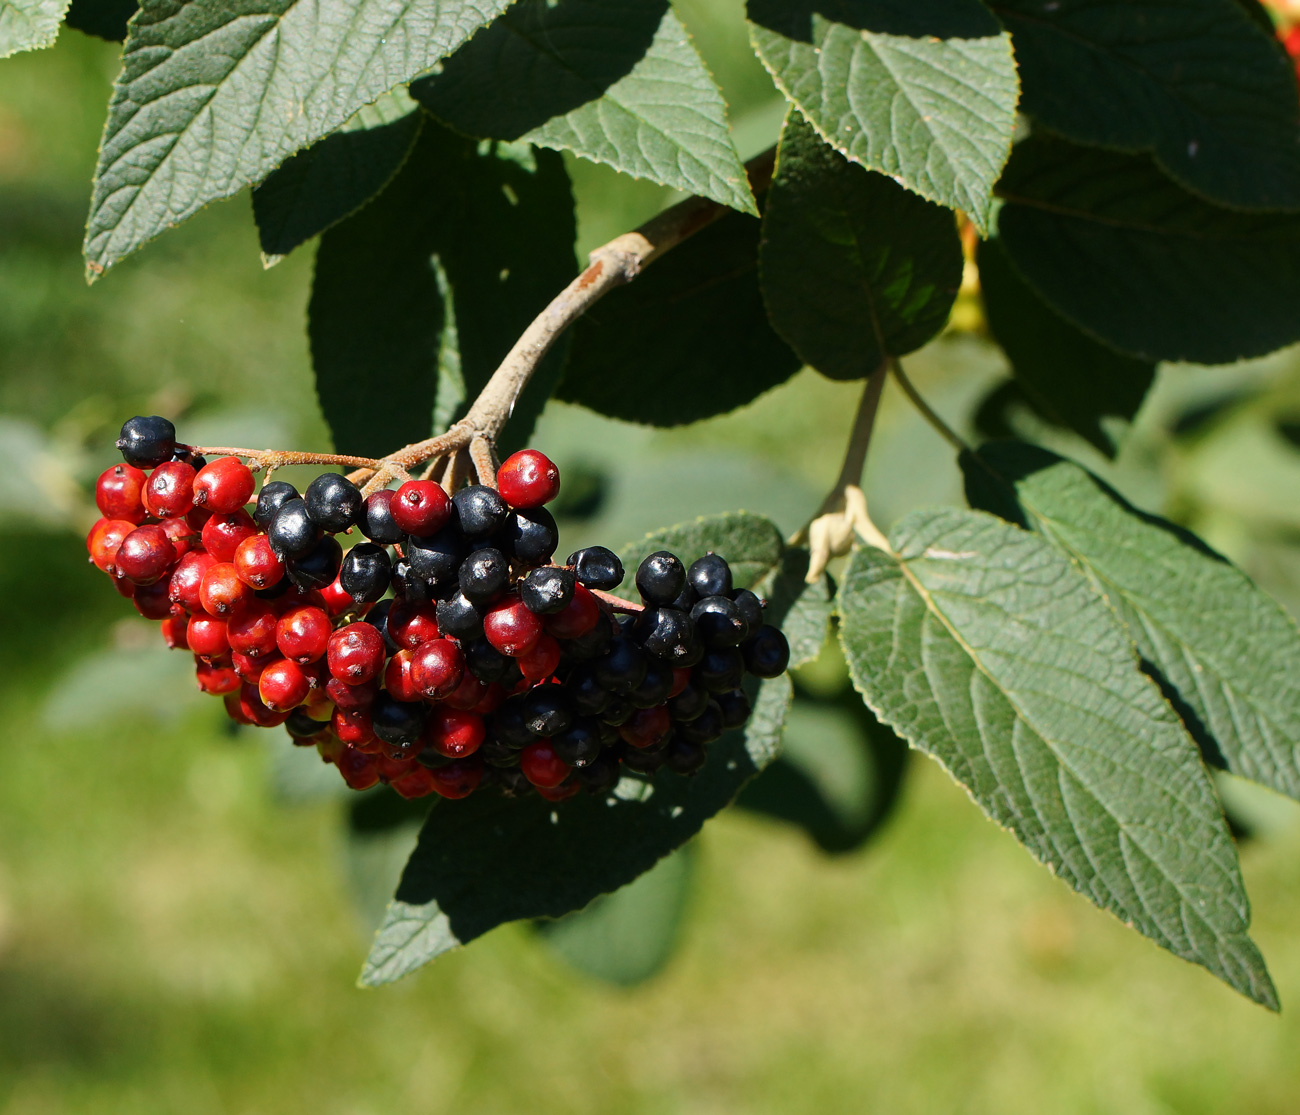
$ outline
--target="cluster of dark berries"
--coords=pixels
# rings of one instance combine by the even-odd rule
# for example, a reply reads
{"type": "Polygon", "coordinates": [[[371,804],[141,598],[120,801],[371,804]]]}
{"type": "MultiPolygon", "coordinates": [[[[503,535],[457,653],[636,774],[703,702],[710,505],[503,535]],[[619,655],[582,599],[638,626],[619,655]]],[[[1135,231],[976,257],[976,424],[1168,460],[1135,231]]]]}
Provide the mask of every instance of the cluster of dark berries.
{"type": "Polygon", "coordinates": [[[154,416],[126,422],[118,443],[126,461],[99,476],[95,498],[102,515],[86,539],[91,559],[146,618],[158,620],[167,645],[194,653],[199,688],[223,696],[228,715],[244,725],[285,726],[296,744],[314,746],[355,790],[384,781],[404,796],[464,797],[489,780],[511,795],[534,790],[550,800],[611,789],[625,769],[647,775],[664,766],[687,775],[704,765],[708,743],[748,720],[751,705],[741,686],[745,673],[774,678],[788,666],[789,648],[780,631],[763,623],[763,604],[752,591],[735,588],[727,561],[710,553],[686,567],[668,551],[649,555],[635,572],[640,606],[607,595],[625,576],[618,557],[603,546],[580,550],[556,566],[557,527],[544,505],[559,493],[559,471],[541,452],[525,449],[503,462],[495,488],[472,484],[450,496],[433,481],[411,481],[367,496],[338,473],[321,474],[301,493],[284,481],[267,481],[255,498],[254,473],[234,456],[207,462],[176,441],[172,423],[154,416]],[[345,552],[336,535],[364,535],[345,552]]]}

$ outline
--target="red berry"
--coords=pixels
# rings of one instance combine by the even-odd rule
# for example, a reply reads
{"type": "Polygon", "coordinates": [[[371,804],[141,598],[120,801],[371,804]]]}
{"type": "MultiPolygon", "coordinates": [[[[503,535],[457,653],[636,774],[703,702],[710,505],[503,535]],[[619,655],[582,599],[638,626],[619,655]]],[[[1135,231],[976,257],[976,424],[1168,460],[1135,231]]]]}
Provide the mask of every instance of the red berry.
{"type": "Polygon", "coordinates": [[[143,502],[150,515],[159,518],[182,517],[193,507],[193,485],[196,473],[190,464],[180,461],[169,461],[155,468],[149,476],[143,491],[143,502]]]}
{"type": "Polygon", "coordinates": [[[191,618],[189,623],[185,625],[185,644],[196,654],[206,658],[218,658],[230,649],[230,641],[226,636],[226,621],[207,615],[198,615],[191,618]]]}
{"type": "Polygon", "coordinates": [[[334,581],[318,590],[323,604],[326,609],[332,617],[337,617],[349,608],[355,606],[356,602],[353,598],[342,586],[340,578],[341,574],[335,577],[334,581]]]}
{"type": "Polygon", "coordinates": [[[588,632],[595,627],[600,615],[600,607],[597,599],[585,586],[575,585],[573,597],[561,611],[544,617],[544,625],[547,632],[558,638],[576,638],[588,632]]]}
{"type": "Polygon", "coordinates": [[[408,481],[399,487],[390,503],[390,513],[397,526],[405,533],[420,536],[432,535],[444,526],[452,515],[452,502],[441,486],[431,481],[408,481]]]}
{"type": "Polygon", "coordinates": [[[507,695],[503,687],[499,684],[494,682],[487,687],[487,691],[483,698],[470,710],[482,715],[489,715],[502,705],[507,695]]]}
{"type": "Polygon", "coordinates": [[[281,659],[267,665],[259,677],[258,692],[261,701],[274,712],[288,712],[305,701],[311,688],[309,680],[297,664],[286,659],[281,659]]]}
{"type": "Polygon", "coordinates": [[[239,694],[240,709],[252,724],[259,727],[273,727],[284,723],[289,715],[288,711],[277,711],[266,705],[261,698],[258,686],[245,682],[241,687],[239,694]]]}
{"type": "Polygon", "coordinates": [[[136,528],[124,538],[118,550],[115,560],[117,574],[139,585],[151,585],[160,579],[176,561],[176,549],[164,529],[157,525],[145,525],[136,528]]]}
{"type": "Polygon", "coordinates": [[[525,449],[514,453],[503,462],[497,472],[497,484],[500,495],[514,508],[530,508],[539,507],[555,498],[560,489],[559,471],[556,465],[537,450],[525,449]]]}
{"type": "Polygon", "coordinates": [[[672,725],[670,715],[665,704],[651,708],[636,710],[633,714],[618,730],[621,737],[631,746],[641,749],[651,748],[661,743],[671,729],[672,725]]]}
{"type": "Polygon", "coordinates": [[[484,617],[484,632],[489,643],[499,652],[514,657],[524,655],[535,646],[543,631],[542,619],[529,611],[516,594],[510,594],[492,606],[484,617]]]}
{"type": "Polygon", "coordinates": [[[347,785],[353,790],[365,790],[375,785],[379,782],[378,760],[376,755],[363,752],[352,746],[347,746],[337,755],[334,761],[347,785]]]}
{"type": "Polygon", "coordinates": [[[87,539],[87,547],[92,561],[98,569],[112,576],[117,576],[116,559],[124,539],[136,529],[136,525],[130,521],[115,519],[101,519],[92,527],[87,539]]]}
{"type": "Polygon", "coordinates": [[[462,760],[456,760],[443,766],[430,770],[434,791],[446,799],[458,799],[466,797],[477,788],[483,778],[483,767],[479,760],[473,758],[462,760]]]}
{"type": "Polygon", "coordinates": [[[474,713],[442,706],[433,709],[426,730],[426,739],[439,753],[449,758],[457,759],[466,757],[474,753],[482,743],[485,736],[485,727],[482,717],[474,713]]]}
{"type": "Polygon", "coordinates": [[[193,547],[201,542],[200,534],[194,530],[183,517],[162,519],[159,524],[171,540],[179,558],[192,551],[193,547]]]}
{"type": "Polygon", "coordinates": [[[250,600],[256,599],[251,588],[240,579],[233,563],[221,562],[213,565],[203,575],[200,586],[200,602],[207,613],[218,617],[227,618],[247,605],[250,600]]]}
{"type": "Polygon", "coordinates": [[[673,681],[668,695],[670,699],[677,696],[684,690],[691,680],[691,672],[690,668],[681,667],[673,669],[673,681]]]}
{"type": "Polygon", "coordinates": [[[336,678],[330,678],[326,683],[325,692],[329,699],[340,709],[347,711],[370,708],[378,691],[378,684],[374,681],[356,685],[349,685],[336,678]]]}
{"type": "Polygon", "coordinates": [[[432,604],[415,605],[403,600],[395,600],[388,613],[387,628],[390,638],[401,647],[414,649],[426,642],[440,637],[436,617],[436,606],[432,604]]]}
{"type": "Polygon", "coordinates": [[[254,721],[244,713],[241,701],[241,693],[233,692],[222,697],[226,713],[233,722],[254,727],[254,721]]]}
{"type": "Polygon", "coordinates": [[[389,783],[400,778],[411,770],[416,764],[415,755],[405,752],[399,756],[390,756],[381,752],[377,765],[378,772],[382,781],[389,783]]]}
{"type": "Polygon", "coordinates": [[[127,580],[115,576],[111,578],[111,583],[118,595],[127,599],[133,599],[138,586],[127,580]]]}
{"type": "Polygon", "coordinates": [[[172,606],[168,593],[168,580],[164,579],[152,585],[139,587],[132,595],[133,604],[140,615],[147,619],[160,620],[170,615],[172,606]]]}
{"type": "Polygon", "coordinates": [[[240,688],[241,680],[231,666],[214,665],[197,658],[195,674],[198,687],[202,692],[212,695],[223,695],[233,693],[240,688]]]}
{"type": "Polygon", "coordinates": [[[336,679],[349,684],[362,684],[378,676],[384,667],[385,655],[385,643],[377,628],[367,623],[360,622],[347,625],[333,632],[327,643],[327,656],[329,672],[336,679]]]}
{"type": "Polygon", "coordinates": [[[476,707],[482,702],[489,692],[488,685],[473,675],[467,668],[463,673],[458,687],[444,698],[444,703],[452,708],[464,710],[473,710],[477,711],[476,707]]]}
{"type": "Polygon", "coordinates": [[[203,611],[200,595],[202,579],[206,572],[217,563],[215,558],[203,551],[193,551],[182,556],[168,581],[170,600],[191,613],[199,613],[203,611]]]}
{"type": "Polygon", "coordinates": [[[242,509],[252,496],[256,483],[252,472],[236,457],[228,456],[214,460],[199,470],[193,481],[193,503],[215,514],[229,514],[242,509]]]}
{"type": "Polygon", "coordinates": [[[314,661],[324,656],[332,629],[330,619],[323,609],[312,605],[298,605],[287,610],[280,618],[277,629],[277,644],[282,654],[300,664],[314,661]]]}
{"type": "Polygon", "coordinates": [[[187,632],[187,621],[182,617],[173,615],[162,620],[160,624],[160,631],[165,644],[171,649],[188,649],[187,632]]]}
{"type": "Polygon", "coordinates": [[[269,654],[257,656],[252,656],[232,649],[231,655],[232,663],[232,668],[241,681],[252,684],[256,684],[265,668],[273,662],[280,660],[281,656],[276,652],[269,654]]]}
{"type": "Polygon", "coordinates": [[[460,684],[464,673],[464,662],[462,652],[457,644],[448,639],[433,639],[422,644],[412,652],[411,667],[411,678],[416,688],[427,701],[440,700],[455,691],[460,684]]]}
{"type": "Polygon", "coordinates": [[[213,514],[201,528],[201,541],[204,549],[220,562],[232,562],[239,545],[246,539],[253,536],[258,532],[252,518],[244,511],[240,510],[233,513],[213,514]]]}
{"type": "Polygon", "coordinates": [[[422,696],[414,681],[412,674],[412,656],[414,652],[408,649],[403,649],[394,654],[388,661],[383,673],[384,687],[395,700],[407,703],[414,703],[421,700],[422,696]]]}
{"type": "Polygon", "coordinates": [[[277,640],[279,617],[273,608],[266,602],[254,597],[235,615],[228,620],[227,633],[232,651],[253,658],[267,659],[278,652],[277,640]]]}
{"type": "Polygon", "coordinates": [[[378,751],[378,741],[373,729],[370,713],[368,709],[359,709],[347,711],[337,707],[331,717],[331,728],[341,741],[350,747],[378,751]]]}
{"type": "Polygon", "coordinates": [[[575,782],[552,787],[535,787],[537,793],[548,801],[557,802],[565,800],[572,797],[578,793],[579,785],[575,782]]]}
{"type": "Polygon", "coordinates": [[[239,578],[254,590],[270,588],[279,583],[284,574],[284,564],[271,548],[268,538],[262,534],[256,534],[242,540],[237,547],[233,559],[239,578]]]}
{"type": "Polygon", "coordinates": [[[99,477],[96,483],[95,498],[96,505],[105,518],[128,521],[138,525],[145,517],[145,509],[142,499],[142,493],[147,480],[146,475],[142,470],[126,464],[118,464],[106,469],[99,477]]]}
{"type": "Polygon", "coordinates": [[[542,634],[531,650],[517,658],[518,665],[524,677],[530,681],[539,682],[551,676],[560,663],[561,649],[555,638],[548,634],[542,634]]]}
{"type": "Polygon", "coordinates": [[[569,775],[571,768],[557,757],[549,740],[543,739],[527,746],[520,753],[520,765],[525,776],[534,786],[550,788],[557,786],[569,775]]]}
{"type": "Polygon", "coordinates": [[[184,517],[186,521],[195,532],[200,532],[211,516],[212,512],[204,508],[195,507],[188,511],[184,517]]]}
{"type": "Polygon", "coordinates": [[[414,763],[405,773],[398,777],[391,779],[389,784],[393,790],[406,799],[414,799],[426,796],[435,791],[435,780],[433,772],[419,763],[414,763]]]}

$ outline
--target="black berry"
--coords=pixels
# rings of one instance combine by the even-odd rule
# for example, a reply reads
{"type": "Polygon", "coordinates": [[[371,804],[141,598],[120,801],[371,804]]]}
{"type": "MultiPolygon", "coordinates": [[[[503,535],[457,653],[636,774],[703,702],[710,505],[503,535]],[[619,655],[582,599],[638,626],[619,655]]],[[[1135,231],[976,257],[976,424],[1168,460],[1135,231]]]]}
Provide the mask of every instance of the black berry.
{"type": "Polygon", "coordinates": [[[782,632],[773,626],[765,625],[741,647],[743,653],[746,669],[760,678],[775,678],[785,671],[789,663],[790,653],[788,642],[782,632]]]}
{"type": "Polygon", "coordinates": [[[681,592],[686,582],[685,568],[677,557],[666,551],[658,551],[645,558],[637,570],[635,580],[636,586],[642,597],[651,604],[670,605],[681,592]]]}
{"type": "Polygon", "coordinates": [[[342,558],[341,544],[331,534],[317,540],[310,551],[300,557],[290,558],[286,563],[286,575],[298,588],[319,589],[330,585],[340,573],[342,558]]]}
{"type": "Polygon", "coordinates": [[[579,550],[569,555],[566,565],[572,567],[577,581],[589,589],[610,590],[622,583],[624,576],[624,569],[618,556],[608,549],[600,545],[579,550]]]}
{"type": "Polygon", "coordinates": [[[373,543],[360,543],[349,550],[343,558],[339,576],[341,587],[358,603],[375,603],[385,595],[391,583],[393,572],[391,559],[385,549],[373,543]]]}
{"type": "Polygon", "coordinates": [[[552,737],[570,727],[574,720],[573,708],[560,686],[542,685],[533,688],[524,697],[523,708],[525,725],[535,735],[541,737],[552,737]]]}
{"type": "Polygon", "coordinates": [[[658,706],[667,700],[673,684],[673,667],[663,662],[652,658],[647,660],[647,667],[645,676],[641,683],[628,694],[629,699],[636,708],[643,709],[658,706]]]}
{"type": "Polygon", "coordinates": [[[520,584],[520,596],[525,606],[535,614],[552,614],[562,611],[574,597],[575,577],[572,571],[560,567],[545,566],[531,570],[520,584]]]}
{"type": "Polygon", "coordinates": [[[703,767],[707,758],[707,754],[702,744],[683,738],[679,735],[669,742],[665,750],[666,754],[665,762],[670,769],[681,775],[693,775],[703,767]]]}
{"type": "Polygon", "coordinates": [[[756,633],[763,624],[763,605],[759,597],[747,588],[733,592],[732,599],[740,612],[746,628],[745,638],[756,633]]]}
{"type": "Polygon", "coordinates": [[[472,485],[457,492],[452,499],[462,533],[468,537],[478,537],[490,534],[501,526],[509,512],[509,508],[498,492],[484,485],[472,485]]]}
{"type": "Polygon", "coordinates": [[[408,560],[402,559],[394,563],[391,582],[396,595],[411,603],[418,604],[431,602],[434,598],[433,587],[412,569],[408,560]]]}
{"type": "Polygon", "coordinates": [[[645,610],[633,623],[633,636],[651,655],[675,664],[685,657],[691,645],[693,629],[690,617],[685,613],[670,607],[652,607],[645,610]]]}
{"type": "MultiPolygon", "coordinates": [[[[483,614],[481,608],[458,589],[453,595],[437,604],[437,622],[440,633],[461,640],[471,640],[481,638],[483,634],[483,614]]],[[[494,654],[499,653],[485,643],[494,654]]]]}
{"type": "Polygon", "coordinates": [[[393,517],[391,505],[396,493],[388,489],[382,489],[367,496],[358,519],[358,526],[362,533],[371,540],[382,545],[393,545],[402,542],[404,533],[393,517]]]}
{"type": "Polygon", "coordinates": [[[731,647],[709,649],[693,671],[693,678],[698,680],[710,693],[721,692],[738,688],[744,675],[745,662],[739,649],[731,647]]]}
{"type": "Polygon", "coordinates": [[[308,517],[305,503],[299,496],[285,501],[276,513],[267,534],[272,549],[283,559],[292,559],[304,556],[312,550],[321,536],[320,528],[308,517]]]}
{"type": "Polygon", "coordinates": [[[687,582],[696,592],[700,598],[715,596],[730,596],[732,592],[732,574],[728,563],[716,554],[710,553],[692,563],[687,573],[687,582]]]}
{"type": "Polygon", "coordinates": [[[618,755],[607,748],[587,765],[575,768],[574,777],[589,793],[596,794],[608,792],[616,786],[620,778],[620,761],[618,755]]]}
{"type": "Polygon", "coordinates": [[[458,574],[460,590],[469,600],[483,603],[490,602],[502,594],[508,586],[510,571],[509,560],[497,549],[489,547],[472,553],[460,563],[458,574]]]}
{"type": "Polygon", "coordinates": [[[399,702],[382,690],[376,697],[371,708],[371,720],[376,736],[385,743],[400,747],[412,747],[418,742],[426,722],[428,706],[422,703],[399,702]]]}
{"type": "Polygon", "coordinates": [[[640,648],[630,638],[620,637],[613,640],[608,651],[595,662],[595,676],[602,685],[613,693],[621,695],[628,695],[644,680],[647,669],[647,658],[640,648]]]}
{"type": "Polygon", "coordinates": [[[128,464],[141,468],[150,468],[170,460],[176,447],[176,432],[172,422],[160,416],[135,416],[123,424],[116,446],[128,464]]]}
{"type": "Polygon", "coordinates": [[[692,608],[691,617],[698,634],[706,647],[729,646],[738,645],[747,633],[747,626],[738,605],[726,596],[712,595],[702,599],[692,608]]]}
{"type": "Polygon", "coordinates": [[[342,533],[355,525],[362,508],[363,499],[360,490],[344,476],[333,473],[324,473],[316,478],[309,484],[303,497],[309,517],[324,530],[331,533],[342,533]]]}
{"type": "Polygon", "coordinates": [[[500,706],[492,717],[491,734],[499,741],[515,749],[520,749],[533,743],[536,737],[528,727],[522,698],[512,698],[500,706]]]}
{"type": "Polygon", "coordinates": [[[496,537],[503,552],[525,565],[532,566],[542,565],[550,560],[558,544],[558,529],[552,515],[543,506],[512,511],[506,518],[496,537]]]}
{"type": "Polygon", "coordinates": [[[751,703],[747,695],[743,690],[739,689],[716,694],[714,698],[717,702],[722,713],[724,728],[731,729],[741,727],[748,720],[752,710],[751,703]]]}
{"type": "Polygon", "coordinates": [[[458,531],[451,527],[447,527],[428,537],[410,536],[407,542],[405,553],[413,571],[434,586],[456,582],[460,563],[464,554],[464,542],[458,531]]]}
{"type": "Polygon", "coordinates": [[[682,723],[693,720],[703,713],[710,700],[710,694],[704,687],[692,681],[676,696],[668,700],[668,710],[673,720],[682,723]]]}
{"type": "Polygon", "coordinates": [[[703,745],[712,742],[721,736],[724,730],[724,723],[721,710],[716,701],[711,700],[701,715],[686,723],[679,725],[677,731],[680,738],[691,743],[703,745]]]}
{"type": "Polygon", "coordinates": [[[602,745],[598,724],[591,720],[578,718],[566,729],[552,736],[551,741],[556,754],[562,761],[572,766],[582,767],[590,764],[600,753],[602,745]]]}
{"type": "Polygon", "coordinates": [[[263,531],[268,531],[278,512],[288,501],[299,498],[299,493],[293,485],[284,481],[270,481],[263,484],[257,499],[253,515],[256,525],[263,531]]]}

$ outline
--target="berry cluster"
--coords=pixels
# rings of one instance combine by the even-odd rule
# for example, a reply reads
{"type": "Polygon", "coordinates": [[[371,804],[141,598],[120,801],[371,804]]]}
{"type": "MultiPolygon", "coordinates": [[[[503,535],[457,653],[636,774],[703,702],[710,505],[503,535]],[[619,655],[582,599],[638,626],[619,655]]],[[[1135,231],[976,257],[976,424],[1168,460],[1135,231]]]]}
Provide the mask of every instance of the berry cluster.
{"type": "Polygon", "coordinates": [[[550,800],[611,789],[624,769],[649,775],[663,766],[690,775],[704,765],[707,744],[748,719],[751,705],[741,686],[745,673],[774,678],[788,665],[789,649],[782,632],[763,623],[763,602],[750,590],[734,588],[728,562],[710,553],[687,567],[666,550],[648,556],[635,573],[640,606],[607,595],[625,576],[618,556],[601,546],[578,550],[561,566],[551,562],[559,540],[555,521],[544,506],[559,492],[559,470],[537,450],[518,451],[499,467],[496,489],[476,483],[449,496],[439,484],[417,479],[367,496],[338,473],[322,473],[301,493],[284,481],[267,481],[255,498],[254,473],[233,455],[207,462],[177,440],[171,422],[155,416],[129,419],[117,444],[127,463],[108,468],[97,480],[96,502],[103,515],[86,538],[91,559],[146,618],[158,620],[167,645],[194,653],[199,689],[223,696],[227,712],[237,722],[267,727],[283,724],[297,745],[314,745],[355,790],[384,781],[404,796],[464,797],[489,780],[510,794],[536,791],[550,800]],[[344,551],[337,537],[355,531],[366,538],[344,551]]]}

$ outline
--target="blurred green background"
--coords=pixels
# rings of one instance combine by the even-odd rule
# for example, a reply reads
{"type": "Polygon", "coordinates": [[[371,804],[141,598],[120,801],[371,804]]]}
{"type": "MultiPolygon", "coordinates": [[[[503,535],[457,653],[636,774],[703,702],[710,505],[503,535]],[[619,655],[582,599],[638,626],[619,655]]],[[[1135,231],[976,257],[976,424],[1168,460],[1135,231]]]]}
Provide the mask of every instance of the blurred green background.
{"type": "MultiPolygon", "coordinates": [[[[363,992],[353,982],[410,826],[350,842],[341,798],[320,786],[320,767],[278,733],[232,732],[216,704],[194,692],[184,657],[156,649],[153,633],[85,562],[80,535],[95,515],[87,493],[124,415],[157,411],[182,415],[181,436],[196,442],[325,449],[302,333],[312,249],[262,272],[245,196],[209,210],[86,288],[78,248],[116,48],[66,31],[54,50],[0,62],[0,567],[4,620],[0,655],[0,1114],[67,1112],[861,1112],[1296,1112],[1300,1095],[1300,810],[1266,793],[1225,781],[1255,912],[1255,929],[1285,1004],[1278,1019],[1139,938],[1053,880],[930,762],[912,761],[898,807],[866,848],[831,857],[798,828],[735,809],[709,826],[674,872],[689,883],[678,945],[657,977],[627,989],[573,971],[564,961],[583,941],[511,925],[395,987],[363,992]]],[[[566,543],[619,542],[698,513],[748,507],[794,531],[835,475],[857,388],[804,374],[739,413],[676,431],[647,431],[553,404],[535,437],[566,474],[566,543]]],[[[1114,467],[1080,444],[1013,420],[1099,469],[1140,505],[1174,515],[1227,552],[1295,611],[1300,603],[1300,359],[1294,351],[1231,369],[1166,368],[1114,467]]],[[[869,468],[868,497],[882,526],[917,504],[960,501],[959,479],[946,446],[893,394],[887,395],[869,468]]],[[[739,0],[684,0],[678,6],[728,96],[743,155],[773,141],[783,110],[744,43],[739,0]]],[[[951,331],[908,362],[917,384],[961,428],[1005,373],[967,298],[951,331]]],[[[882,772],[853,765],[855,722],[832,710],[843,672],[830,651],[800,677],[806,696],[790,732],[792,756],[848,755],[847,777],[869,784],[882,772]]],[[[661,189],[573,163],[583,252],[671,201],[661,189]]],[[[612,911],[596,935],[631,932],[612,911]]]]}

